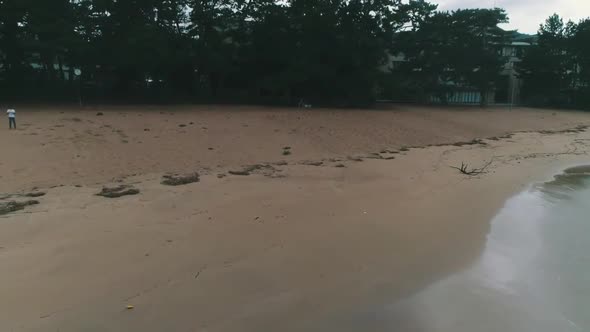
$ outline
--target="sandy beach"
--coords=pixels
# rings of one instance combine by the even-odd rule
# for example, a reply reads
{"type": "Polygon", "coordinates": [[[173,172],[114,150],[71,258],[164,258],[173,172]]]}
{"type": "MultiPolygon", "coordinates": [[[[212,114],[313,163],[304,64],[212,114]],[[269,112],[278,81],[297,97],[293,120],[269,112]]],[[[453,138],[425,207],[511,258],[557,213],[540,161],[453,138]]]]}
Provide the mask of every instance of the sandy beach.
{"type": "Polygon", "coordinates": [[[474,262],[482,252],[492,219],[509,197],[571,165],[588,164],[590,113],[524,109],[433,108],[400,106],[377,110],[306,110],[219,106],[187,107],[17,108],[19,130],[0,129],[0,202],[23,201],[30,192],[44,192],[36,205],[0,217],[0,331],[358,331],[369,325],[372,331],[382,331],[363,314],[392,303],[474,262]],[[139,190],[140,194],[113,199],[95,196],[104,186],[128,185],[139,190]],[[201,181],[181,186],[167,186],[160,183],[166,174],[191,174],[197,172],[201,181]],[[455,169],[463,164],[470,170],[484,167],[480,175],[468,176],[455,169]]]}

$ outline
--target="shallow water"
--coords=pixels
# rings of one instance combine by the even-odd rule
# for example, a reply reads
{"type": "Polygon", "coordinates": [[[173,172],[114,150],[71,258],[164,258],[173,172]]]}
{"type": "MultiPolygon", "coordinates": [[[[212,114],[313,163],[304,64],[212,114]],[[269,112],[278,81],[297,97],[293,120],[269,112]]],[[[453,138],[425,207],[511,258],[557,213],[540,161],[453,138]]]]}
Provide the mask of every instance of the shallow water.
{"type": "Polygon", "coordinates": [[[317,331],[456,332],[590,332],[590,166],[567,169],[550,181],[536,185],[508,200],[492,221],[485,248],[477,262],[470,267],[433,284],[408,298],[379,309],[371,308],[336,319],[337,323],[329,328],[322,327],[317,331]]]}
{"type": "Polygon", "coordinates": [[[416,295],[391,306],[378,316],[376,330],[429,332],[514,331],[523,332],[590,331],[590,176],[585,167],[567,170],[552,181],[538,185],[510,199],[494,219],[484,252],[477,263],[465,271],[451,276],[430,286],[416,295]]]}

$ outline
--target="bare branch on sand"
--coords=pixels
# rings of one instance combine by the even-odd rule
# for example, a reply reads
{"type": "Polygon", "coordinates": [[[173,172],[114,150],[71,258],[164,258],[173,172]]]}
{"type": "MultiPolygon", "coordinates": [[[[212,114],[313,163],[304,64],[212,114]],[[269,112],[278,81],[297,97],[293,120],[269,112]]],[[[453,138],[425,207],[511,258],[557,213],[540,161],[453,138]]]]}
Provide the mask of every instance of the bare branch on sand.
{"type": "Polygon", "coordinates": [[[486,173],[487,168],[492,164],[493,160],[493,159],[483,166],[479,168],[475,168],[469,169],[469,165],[463,162],[462,163],[460,167],[451,166],[451,168],[457,169],[458,170],[463,174],[470,176],[475,176],[480,175],[484,173],[486,173]]]}

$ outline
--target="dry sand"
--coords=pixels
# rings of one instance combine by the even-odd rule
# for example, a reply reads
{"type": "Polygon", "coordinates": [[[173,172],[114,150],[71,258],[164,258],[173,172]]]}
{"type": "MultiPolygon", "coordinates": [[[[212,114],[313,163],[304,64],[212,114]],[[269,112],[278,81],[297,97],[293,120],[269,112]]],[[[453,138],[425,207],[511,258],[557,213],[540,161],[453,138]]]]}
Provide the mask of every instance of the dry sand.
{"type": "Polygon", "coordinates": [[[590,132],[569,129],[590,125],[590,114],[519,109],[515,110],[444,109],[405,107],[389,110],[310,110],[221,107],[199,108],[161,108],[49,109],[18,108],[19,131],[0,130],[0,196],[29,192],[35,187],[47,192],[38,205],[0,217],[0,331],[360,331],[364,323],[350,318],[391,302],[475,261],[483,247],[491,218],[509,196],[567,166],[588,162],[590,132]],[[105,184],[130,184],[142,192],[138,195],[112,199],[95,196],[105,184]],[[166,172],[190,173],[200,172],[201,182],[175,187],[159,184],[166,172]],[[474,177],[464,176],[450,166],[480,167],[492,161],[484,174],[474,177]],[[226,174],[254,164],[261,165],[249,177],[226,174]],[[425,146],[468,141],[480,138],[484,144],[462,145],[425,146]],[[282,155],[288,146],[291,155],[282,155]]]}

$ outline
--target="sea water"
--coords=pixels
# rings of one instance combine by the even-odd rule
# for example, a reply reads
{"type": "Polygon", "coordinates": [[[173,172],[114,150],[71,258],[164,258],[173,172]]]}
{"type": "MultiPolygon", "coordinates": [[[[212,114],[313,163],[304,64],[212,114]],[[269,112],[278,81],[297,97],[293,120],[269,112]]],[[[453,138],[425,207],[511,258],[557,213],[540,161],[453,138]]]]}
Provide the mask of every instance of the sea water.
{"type": "Polygon", "coordinates": [[[389,307],[380,315],[377,330],[389,331],[446,332],[485,332],[489,331],[518,332],[551,332],[590,331],[590,167],[580,167],[567,170],[551,181],[536,185],[510,199],[492,222],[485,249],[479,261],[466,270],[451,276],[430,286],[416,294],[389,307]]]}

